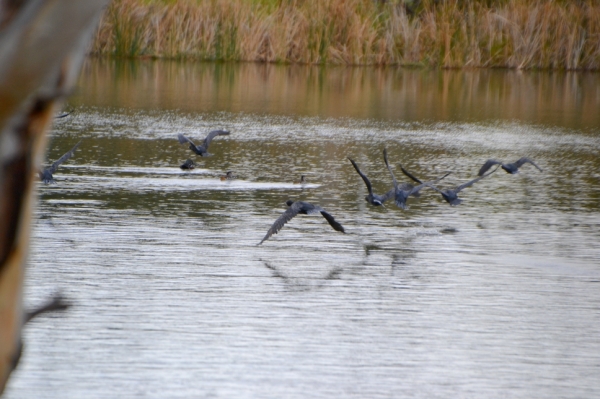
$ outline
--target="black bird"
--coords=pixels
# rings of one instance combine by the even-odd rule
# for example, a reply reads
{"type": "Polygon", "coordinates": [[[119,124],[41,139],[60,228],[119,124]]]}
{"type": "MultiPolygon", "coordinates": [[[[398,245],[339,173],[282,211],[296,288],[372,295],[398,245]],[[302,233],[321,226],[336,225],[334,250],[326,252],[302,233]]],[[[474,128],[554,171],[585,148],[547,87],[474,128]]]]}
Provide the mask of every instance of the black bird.
{"type": "Polygon", "coordinates": [[[426,183],[427,186],[439,192],[442,196],[450,205],[455,206],[461,204],[462,200],[458,198],[458,193],[462,190],[472,185],[482,179],[489,176],[496,171],[499,167],[499,166],[491,172],[470,181],[462,184],[458,186],[454,189],[448,189],[443,191],[428,183],[426,183]]]}
{"type": "Polygon", "coordinates": [[[189,147],[192,151],[198,155],[203,156],[203,157],[213,155],[208,153],[208,147],[213,138],[220,135],[229,135],[230,131],[216,130],[210,132],[204,140],[201,146],[195,145],[193,141],[186,137],[182,134],[178,134],[178,139],[180,144],[184,144],[189,143],[189,147]]]}
{"type": "Polygon", "coordinates": [[[49,167],[44,169],[39,172],[39,176],[43,183],[47,184],[55,182],[52,175],[55,173],[59,166],[73,156],[74,153],[80,144],[81,142],[80,140],[73,148],[56,161],[49,167]]]}
{"type": "Polygon", "coordinates": [[[350,161],[359,175],[360,175],[364,182],[366,186],[369,194],[365,196],[365,200],[369,203],[375,206],[382,206],[384,202],[393,197],[394,197],[394,189],[390,190],[386,194],[382,195],[374,194],[373,192],[371,183],[365,174],[361,171],[356,163],[352,159],[348,157],[350,161]]]}
{"type": "Polygon", "coordinates": [[[506,164],[496,160],[492,159],[487,160],[480,169],[477,176],[483,176],[486,171],[490,169],[493,165],[500,164],[503,170],[510,174],[514,174],[518,173],[518,169],[526,163],[529,163],[536,167],[542,173],[542,169],[536,164],[532,160],[525,157],[523,157],[513,163],[508,163],[506,164]]]}
{"type": "MultiPolygon", "coordinates": [[[[419,184],[418,186],[414,186],[410,184],[406,183],[398,184],[389,164],[387,157],[387,152],[384,148],[384,160],[387,167],[392,177],[393,182],[394,186],[394,192],[393,196],[395,200],[397,206],[403,209],[407,209],[406,201],[410,195],[416,196],[421,189],[430,185],[436,183],[451,173],[447,173],[443,176],[433,181],[419,184]]],[[[408,174],[401,165],[401,168],[405,174],[408,174]]],[[[410,175],[409,176],[415,180],[419,180],[410,175]]]]}
{"type": "Polygon", "coordinates": [[[189,170],[194,169],[196,165],[194,161],[190,159],[188,159],[179,167],[183,170],[189,170]]]}
{"type": "Polygon", "coordinates": [[[286,204],[288,208],[273,224],[259,244],[260,245],[274,234],[275,234],[288,222],[298,214],[307,214],[307,215],[319,213],[325,218],[334,230],[345,233],[343,226],[334,219],[335,218],[319,206],[305,202],[288,200],[286,204]]]}

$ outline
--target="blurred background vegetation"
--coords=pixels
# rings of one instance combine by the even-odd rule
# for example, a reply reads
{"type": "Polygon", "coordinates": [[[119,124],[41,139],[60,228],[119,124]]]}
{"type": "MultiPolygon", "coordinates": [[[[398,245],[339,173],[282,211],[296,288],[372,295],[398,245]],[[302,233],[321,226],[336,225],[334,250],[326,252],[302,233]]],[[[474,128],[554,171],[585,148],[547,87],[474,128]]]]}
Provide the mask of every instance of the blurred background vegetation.
{"type": "Polygon", "coordinates": [[[141,57],[225,61],[246,61],[280,63],[363,65],[392,65],[454,68],[475,67],[495,67],[527,69],[597,70],[600,65],[600,2],[589,0],[483,0],[479,1],[455,0],[212,0],[117,0],[112,2],[103,19],[92,49],[93,54],[135,58],[141,57]]]}

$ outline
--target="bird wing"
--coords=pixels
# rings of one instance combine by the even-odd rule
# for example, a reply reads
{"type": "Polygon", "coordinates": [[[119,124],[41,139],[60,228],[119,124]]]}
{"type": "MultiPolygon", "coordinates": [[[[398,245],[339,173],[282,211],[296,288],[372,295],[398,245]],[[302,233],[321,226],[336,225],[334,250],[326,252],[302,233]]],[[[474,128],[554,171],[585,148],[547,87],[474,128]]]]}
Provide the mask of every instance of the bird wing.
{"type": "Polygon", "coordinates": [[[501,164],[501,162],[496,160],[490,159],[486,161],[480,169],[478,173],[478,176],[483,176],[486,171],[490,169],[493,165],[500,164],[501,164]]]}
{"type": "Polygon", "coordinates": [[[382,195],[382,197],[381,201],[384,202],[395,197],[395,189],[393,188],[386,193],[382,195]]]}
{"type": "Polygon", "coordinates": [[[405,169],[403,167],[400,163],[399,165],[403,173],[412,180],[417,183],[422,184],[423,182],[419,179],[414,176],[405,169]]]}
{"type": "Polygon", "coordinates": [[[466,188],[469,187],[480,180],[491,175],[493,173],[497,171],[500,166],[497,166],[494,170],[488,173],[470,181],[462,184],[457,187],[456,186],[455,192],[457,193],[466,188]]]}
{"type": "Polygon", "coordinates": [[[412,188],[412,190],[410,190],[409,195],[413,195],[422,189],[422,188],[427,187],[434,188],[433,185],[448,176],[452,172],[448,172],[443,176],[437,179],[427,182],[421,184],[412,188]]]}
{"type": "Polygon", "coordinates": [[[77,149],[81,142],[81,139],[74,147],[51,165],[47,170],[49,170],[51,174],[55,173],[59,166],[73,156],[76,149],[77,149]]]}
{"type": "Polygon", "coordinates": [[[203,146],[205,150],[208,150],[208,147],[213,138],[220,135],[228,135],[231,133],[228,131],[219,130],[215,130],[210,132],[209,133],[203,142],[203,146]]]}
{"type": "Polygon", "coordinates": [[[348,158],[352,164],[359,175],[360,175],[364,182],[368,190],[369,194],[373,195],[372,186],[369,180],[365,174],[361,172],[361,171],[356,163],[350,158],[348,158]]]}
{"type": "Polygon", "coordinates": [[[195,143],[190,139],[184,136],[183,134],[179,133],[178,136],[178,140],[180,144],[184,144],[189,143],[193,145],[196,147],[195,143]]]}
{"type": "Polygon", "coordinates": [[[393,182],[394,187],[395,191],[398,187],[398,184],[389,164],[387,156],[387,152],[385,148],[384,148],[383,152],[384,158],[384,160],[389,172],[390,172],[393,182]]]}
{"type": "Polygon", "coordinates": [[[327,212],[323,210],[320,211],[320,212],[322,216],[326,219],[333,229],[340,232],[345,233],[345,231],[343,227],[340,223],[336,221],[332,215],[327,212]]]}
{"type": "Polygon", "coordinates": [[[517,168],[520,168],[523,164],[528,163],[532,164],[534,166],[541,172],[542,172],[542,169],[535,163],[530,159],[525,157],[523,157],[518,160],[518,161],[515,162],[515,166],[517,166],[517,168]]]}
{"type": "Polygon", "coordinates": [[[282,227],[299,213],[301,206],[300,202],[294,202],[272,225],[268,231],[265,236],[258,245],[260,245],[274,234],[277,234],[282,227]]]}
{"type": "Polygon", "coordinates": [[[424,183],[425,185],[426,186],[440,193],[444,193],[444,192],[436,187],[431,183],[427,182],[429,183],[424,183]]]}

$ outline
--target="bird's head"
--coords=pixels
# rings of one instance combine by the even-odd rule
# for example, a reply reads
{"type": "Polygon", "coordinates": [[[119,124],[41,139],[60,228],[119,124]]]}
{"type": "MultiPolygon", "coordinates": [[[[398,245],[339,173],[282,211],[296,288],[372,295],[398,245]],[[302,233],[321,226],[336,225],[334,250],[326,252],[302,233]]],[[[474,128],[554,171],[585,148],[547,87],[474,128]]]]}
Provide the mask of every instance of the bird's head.
{"type": "Polygon", "coordinates": [[[292,205],[292,204],[295,202],[291,200],[287,200],[286,203],[286,204],[288,207],[292,205]]]}

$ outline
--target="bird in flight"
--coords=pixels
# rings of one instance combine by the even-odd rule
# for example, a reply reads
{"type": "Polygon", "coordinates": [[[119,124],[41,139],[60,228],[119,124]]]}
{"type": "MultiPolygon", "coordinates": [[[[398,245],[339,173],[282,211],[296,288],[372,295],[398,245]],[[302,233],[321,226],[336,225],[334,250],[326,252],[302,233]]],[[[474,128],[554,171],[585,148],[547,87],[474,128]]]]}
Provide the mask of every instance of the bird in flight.
{"type": "Polygon", "coordinates": [[[480,169],[477,176],[483,176],[487,170],[489,170],[493,165],[500,164],[503,170],[510,174],[514,174],[518,173],[518,169],[526,163],[529,163],[536,167],[542,173],[542,169],[532,160],[525,157],[523,157],[513,163],[503,163],[499,161],[492,159],[487,160],[480,169]]]}
{"type": "Polygon", "coordinates": [[[306,202],[287,200],[286,204],[288,208],[273,224],[259,244],[259,245],[281,230],[286,223],[299,214],[306,214],[308,215],[320,213],[328,222],[334,230],[344,233],[346,233],[342,225],[334,219],[334,217],[319,206],[306,202]]]}
{"type": "Polygon", "coordinates": [[[394,197],[394,189],[390,190],[386,194],[382,195],[374,194],[372,189],[372,185],[370,181],[367,177],[359,168],[355,161],[348,157],[350,161],[359,175],[360,175],[364,182],[366,186],[369,194],[365,196],[365,200],[369,203],[375,206],[382,206],[384,202],[393,197],[394,197]]]}
{"type": "Polygon", "coordinates": [[[56,181],[53,178],[53,173],[55,173],[59,166],[73,156],[75,151],[81,143],[81,139],[75,146],[56,161],[49,167],[44,169],[39,172],[39,176],[42,182],[46,184],[53,183],[56,181]]]}
{"type": "MultiPolygon", "coordinates": [[[[430,187],[430,185],[436,183],[444,178],[451,173],[447,173],[443,176],[437,179],[430,182],[422,183],[417,186],[414,186],[408,183],[398,184],[396,179],[390,166],[388,161],[386,148],[384,150],[384,160],[389,172],[390,172],[393,181],[394,189],[393,197],[397,206],[403,209],[408,209],[406,202],[409,196],[416,196],[422,188],[426,187],[430,187]]],[[[414,180],[419,180],[410,175],[401,165],[401,168],[405,174],[410,177],[414,180]]]]}
{"type": "Polygon", "coordinates": [[[484,175],[462,184],[453,189],[441,190],[429,183],[426,185],[442,194],[442,196],[450,205],[455,206],[461,204],[462,200],[458,198],[458,193],[462,190],[469,187],[475,183],[488,176],[495,172],[499,167],[499,166],[492,171],[484,175]]]}
{"type": "Polygon", "coordinates": [[[190,139],[186,137],[182,134],[178,134],[178,139],[180,144],[184,144],[189,143],[189,147],[192,151],[198,155],[203,156],[203,157],[213,155],[208,153],[208,148],[211,142],[216,136],[225,135],[229,135],[230,133],[229,131],[219,130],[215,130],[210,132],[204,140],[203,139],[202,145],[197,145],[190,139]]]}

